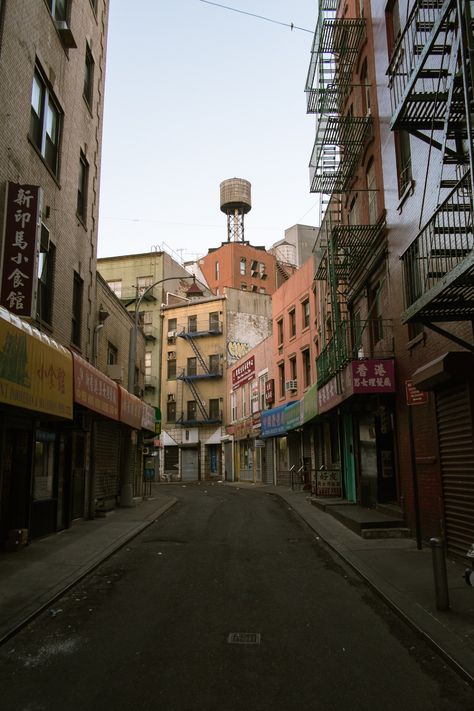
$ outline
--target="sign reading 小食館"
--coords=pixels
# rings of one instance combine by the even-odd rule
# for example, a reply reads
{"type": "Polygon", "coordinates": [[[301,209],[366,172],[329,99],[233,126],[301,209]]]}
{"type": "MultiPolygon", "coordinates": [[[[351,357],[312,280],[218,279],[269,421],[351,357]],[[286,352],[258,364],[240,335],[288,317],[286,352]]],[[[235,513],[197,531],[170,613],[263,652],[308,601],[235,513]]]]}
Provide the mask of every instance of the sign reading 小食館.
{"type": "Polygon", "coordinates": [[[24,317],[36,317],[36,281],[37,257],[40,234],[41,191],[40,187],[32,185],[24,185],[8,182],[6,194],[4,233],[1,275],[1,288],[0,303],[12,313],[24,317]]]}

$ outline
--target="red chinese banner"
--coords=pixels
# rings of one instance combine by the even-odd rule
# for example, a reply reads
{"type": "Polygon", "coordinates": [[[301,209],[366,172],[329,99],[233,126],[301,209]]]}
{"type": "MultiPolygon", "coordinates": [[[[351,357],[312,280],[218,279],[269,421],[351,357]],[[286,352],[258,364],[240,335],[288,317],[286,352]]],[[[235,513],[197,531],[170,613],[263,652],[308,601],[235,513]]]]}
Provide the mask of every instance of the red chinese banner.
{"type": "Polygon", "coordinates": [[[8,182],[6,193],[4,243],[2,259],[0,303],[12,313],[25,317],[36,317],[36,281],[37,257],[40,234],[41,189],[37,186],[31,185],[24,185],[8,182]]]}
{"type": "Polygon", "coordinates": [[[395,392],[395,376],[394,361],[390,359],[369,359],[367,360],[353,361],[351,365],[352,367],[352,387],[353,393],[388,393],[395,392]]]}
{"type": "Polygon", "coordinates": [[[72,351],[74,367],[74,401],[79,404],[87,408],[114,420],[118,420],[119,414],[118,385],[113,381],[72,351]]]}
{"type": "Polygon", "coordinates": [[[120,394],[120,421],[135,429],[141,429],[142,425],[143,407],[143,401],[127,391],[122,387],[118,385],[120,394]]]}
{"type": "Polygon", "coordinates": [[[275,400],[274,383],[274,379],[272,378],[265,382],[265,400],[266,404],[270,404],[274,402],[275,400]]]}
{"type": "Polygon", "coordinates": [[[255,372],[255,358],[256,357],[252,356],[240,365],[235,368],[232,372],[232,389],[234,390],[253,379],[255,372]]]}

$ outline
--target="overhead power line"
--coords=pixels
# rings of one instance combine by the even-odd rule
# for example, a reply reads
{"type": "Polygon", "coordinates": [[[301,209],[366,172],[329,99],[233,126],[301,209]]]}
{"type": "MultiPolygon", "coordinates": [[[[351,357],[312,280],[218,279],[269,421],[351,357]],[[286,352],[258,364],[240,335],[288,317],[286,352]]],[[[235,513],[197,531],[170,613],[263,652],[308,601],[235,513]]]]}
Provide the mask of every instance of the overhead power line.
{"type": "Polygon", "coordinates": [[[284,26],[288,27],[292,30],[298,30],[308,32],[313,34],[313,31],[311,30],[294,25],[294,23],[286,23],[256,14],[245,11],[208,0],[199,0],[202,2],[235,12],[253,17],[284,26]]]}

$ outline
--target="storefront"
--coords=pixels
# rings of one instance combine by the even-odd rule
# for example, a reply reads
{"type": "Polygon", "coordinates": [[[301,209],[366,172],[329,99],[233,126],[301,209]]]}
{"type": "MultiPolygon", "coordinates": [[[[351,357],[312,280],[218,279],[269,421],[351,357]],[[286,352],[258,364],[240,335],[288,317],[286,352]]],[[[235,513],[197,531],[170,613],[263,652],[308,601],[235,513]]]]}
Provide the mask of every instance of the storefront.
{"type": "Polygon", "coordinates": [[[70,484],[65,458],[65,431],[73,416],[73,372],[72,357],[69,351],[4,309],[0,307],[0,404],[1,452],[0,475],[0,544],[10,544],[21,530],[23,541],[63,528],[66,524],[70,484]]]}

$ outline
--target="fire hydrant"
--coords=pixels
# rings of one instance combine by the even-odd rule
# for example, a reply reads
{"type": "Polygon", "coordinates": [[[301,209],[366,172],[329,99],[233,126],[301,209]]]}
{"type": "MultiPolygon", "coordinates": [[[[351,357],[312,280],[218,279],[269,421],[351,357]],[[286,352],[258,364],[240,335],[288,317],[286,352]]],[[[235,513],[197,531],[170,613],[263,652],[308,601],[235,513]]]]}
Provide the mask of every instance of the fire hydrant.
{"type": "Polygon", "coordinates": [[[471,568],[466,568],[464,572],[464,578],[467,584],[474,587],[474,542],[473,542],[469,551],[467,552],[466,557],[470,559],[471,564],[471,568]]]}

